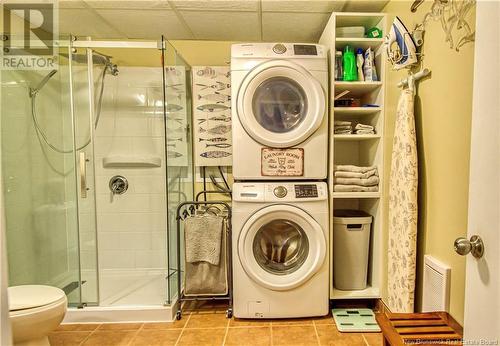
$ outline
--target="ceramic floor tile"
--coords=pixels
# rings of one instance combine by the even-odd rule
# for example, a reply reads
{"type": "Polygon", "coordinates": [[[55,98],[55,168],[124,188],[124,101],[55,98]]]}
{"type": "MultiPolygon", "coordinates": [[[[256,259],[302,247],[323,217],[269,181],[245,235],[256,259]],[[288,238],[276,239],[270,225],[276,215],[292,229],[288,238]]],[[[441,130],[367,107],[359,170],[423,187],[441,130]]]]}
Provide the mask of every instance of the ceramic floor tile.
{"type": "Polygon", "coordinates": [[[58,331],[93,331],[97,329],[100,325],[101,324],[62,324],[55,330],[58,331]]]}
{"type": "Polygon", "coordinates": [[[54,332],[49,335],[49,341],[51,346],[76,346],[81,344],[91,333],[90,331],[62,331],[60,332],[54,332]]]}
{"type": "Polygon", "coordinates": [[[180,320],[176,320],[172,322],[166,322],[146,323],[142,326],[144,330],[155,329],[176,329],[183,328],[187,322],[188,318],[189,317],[185,316],[180,320]]]}
{"type": "Polygon", "coordinates": [[[295,318],[293,319],[282,319],[272,320],[272,325],[280,326],[281,325],[285,326],[292,325],[312,325],[313,323],[311,318],[295,318]]]}
{"type": "Polygon", "coordinates": [[[229,323],[229,327],[255,327],[270,326],[271,322],[271,320],[257,319],[244,319],[232,318],[229,323]]]}
{"type": "Polygon", "coordinates": [[[330,324],[334,324],[334,322],[333,318],[330,313],[329,315],[322,317],[318,317],[313,319],[314,323],[317,325],[330,324]]]}
{"type": "Polygon", "coordinates": [[[366,344],[361,333],[340,333],[333,324],[331,325],[316,325],[316,330],[318,334],[320,345],[339,346],[366,346],[366,344]]]}
{"type": "Polygon", "coordinates": [[[273,321],[272,332],[272,344],[276,346],[281,345],[318,345],[318,340],[313,326],[302,325],[300,326],[275,326],[273,321]]]}
{"type": "Polygon", "coordinates": [[[181,329],[173,330],[144,330],[144,329],[138,332],[131,345],[138,346],[171,346],[175,345],[181,333],[181,329]]]}
{"type": "Polygon", "coordinates": [[[383,337],[382,333],[364,333],[363,335],[365,339],[369,346],[382,346],[383,344],[383,337]]]}
{"type": "Polygon", "coordinates": [[[271,331],[270,327],[257,327],[253,328],[229,328],[226,337],[224,345],[233,346],[251,346],[258,346],[271,345],[271,331]]]}
{"type": "Polygon", "coordinates": [[[185,328],[225,328],[228,324],[228,320],[224,314],[220,313],[195,313],[190,316],[185,328]]]}
{"type": "Polygon", "coordinates": [[[177,344],[179,346],[192,346],[199,345],[208,346],[215,345],[219,346],[222,345],[226,331],[226,329],[222,328],[216,329],[184,329],[177,344]]]}
{"type": "Polygon", "coordinates": [[[82,344],[88,346],[125,346],[129,344],[133,339],[137,331],[113,330],[101,331],[99,330],[92,333],[88,339],[82,344]]]}
{"type": "Polygon", "coordinates": [[[98,329],[99,331],[104,330],[138,330],[142,325],[142,323],[104,323],[106,324],[101,324],[98,329]]]}

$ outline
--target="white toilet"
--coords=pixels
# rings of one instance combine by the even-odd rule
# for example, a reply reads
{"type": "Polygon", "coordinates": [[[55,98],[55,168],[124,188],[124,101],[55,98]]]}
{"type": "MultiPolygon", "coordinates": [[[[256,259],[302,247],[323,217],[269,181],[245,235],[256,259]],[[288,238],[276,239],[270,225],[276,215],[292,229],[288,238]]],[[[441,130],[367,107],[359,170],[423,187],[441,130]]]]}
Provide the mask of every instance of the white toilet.
{"type": "Polygon", "coordinates": [[[65,293],[61,289],[54,287],[39,285],[23,285],[8,287],[10,318],[14,345],[19,346],[49,346],[48,334],[54,330],[59,326],[63,319],[67,310],[67,299],[65,293]]]}

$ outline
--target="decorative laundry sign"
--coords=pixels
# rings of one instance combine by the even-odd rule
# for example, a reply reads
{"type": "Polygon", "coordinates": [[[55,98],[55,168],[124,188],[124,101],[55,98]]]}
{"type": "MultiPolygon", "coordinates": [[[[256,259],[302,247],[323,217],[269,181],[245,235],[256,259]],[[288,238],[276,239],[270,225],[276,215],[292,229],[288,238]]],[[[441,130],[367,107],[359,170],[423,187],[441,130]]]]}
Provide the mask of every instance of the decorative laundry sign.
{"type": "Polygon", "coordinates": [[[303,176],[304,158],[304,149],[300,148],[286,149],[262,148],[261,153],[261,174],[264,176],[303,176]]]}

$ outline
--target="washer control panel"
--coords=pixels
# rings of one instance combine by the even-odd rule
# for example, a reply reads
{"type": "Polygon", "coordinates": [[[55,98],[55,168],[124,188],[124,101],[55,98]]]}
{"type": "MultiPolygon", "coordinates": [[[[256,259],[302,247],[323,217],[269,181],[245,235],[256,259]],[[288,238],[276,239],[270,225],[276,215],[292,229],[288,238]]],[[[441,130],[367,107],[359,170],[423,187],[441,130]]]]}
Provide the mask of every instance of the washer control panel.
{"type": "Polygon", "coordinates": [[[275,44],[272,49],[274,53],[278,54],[282,54],[286,52],[287,50],[286,46],[284,44],[278,43],[279,44],[275,44]]]}
{"type": "Polygon", "coordinates": [[[279,198],[285,198],[288,192],[287,188],[284,186],[280,185],[280,186],[275,187],[273,191],[274,195],[279,198]]]}
{"type": "Polygon", "coordinates": [[[296,184],[294,185],[295,193],[295,197],[298,198],[317,198],[318,196],[318,189],[316,184],[296,184]]]}

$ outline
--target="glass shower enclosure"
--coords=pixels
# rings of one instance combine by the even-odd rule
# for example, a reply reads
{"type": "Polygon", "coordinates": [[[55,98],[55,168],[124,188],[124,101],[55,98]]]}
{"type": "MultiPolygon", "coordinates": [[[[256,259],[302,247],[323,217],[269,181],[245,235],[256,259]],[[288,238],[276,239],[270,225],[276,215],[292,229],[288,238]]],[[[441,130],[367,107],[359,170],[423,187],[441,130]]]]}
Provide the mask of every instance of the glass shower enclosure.
{"type": "Polygon", "coordinates": [[[175,259],[175,211],[178,203],[193,199],[193,172],[191,138],[191,116],[190,67],[165,39],[155,42],[79,41],[73,38],[60,42],[58,71],[2,71],[1,82],[2,95],[1,114],[2,141],[1,145],[7,230],[7,249],[10,285],[43,284],[59,287],[66,292],[71,306],[83,308],[87,307],[162,306],[170,304],[174,298],[168,285],[175,285],[178,273],[168,270],[176,267],[175,259]]]}

